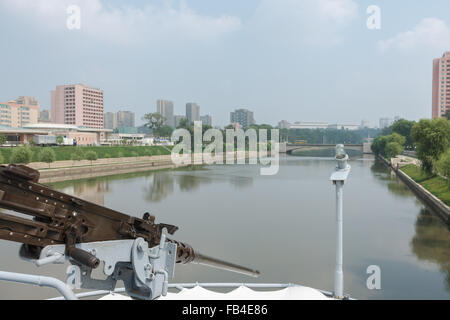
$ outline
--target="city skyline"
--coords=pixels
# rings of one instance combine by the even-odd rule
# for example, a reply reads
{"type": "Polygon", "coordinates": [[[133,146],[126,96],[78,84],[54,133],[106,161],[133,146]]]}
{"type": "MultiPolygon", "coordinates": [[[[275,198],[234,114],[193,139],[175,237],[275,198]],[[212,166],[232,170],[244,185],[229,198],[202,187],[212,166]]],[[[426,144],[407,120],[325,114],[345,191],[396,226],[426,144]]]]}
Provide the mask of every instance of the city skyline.
{"type": "Polygon", "coordinates": [[[16,62],[2,65],[3,73],[9,75],[0,79],[0,101],[21,95],[36,96],[43,108],[50,107],[49,89],[60,83],[88,83],[105,91],[105,111],[116,112],[123,105],[131,106],[139,125],[143,115],[153,108],[153,102],[161,96],[168,97],[179,107],[192,100],[206,107],[221,127],[227,124],[230,110],[244,104],[258,114],[258,123],[275,124],[282,119],[358,123],[364,118],[375,125],[380,117],[398,115],[411,120],[431,117],[431,98],[432,60],[447,50],[450,37],[449,18],[444,15],[450,8],[448,1],[436,0],[441,9],[438,13],[425,1],[416,1],[405,6],[397,2],[379,1],[382,22],[380,30],[369,30],[366,25],[368,3],[359,3],[353,0],[289,1],[230,1],[204,4],[201,0],[165,3],[154,1],[143,3],[136,1],[122,2],[49,0],[48,5],[53,10],[45,10],[43,2],[5,1],[0,2],[0,34],[9,41],[1,43],[3,60],[16,62]],[[68,4],[78,4],[84,17],[81,30],[67,30],[66,25],[66,8],[68,4]],[[36,52],[22,50],[24,41],[41,49],[36,52]],[[334,3],[336,10],[325,10],[334,3]],[[136,15],[142,15],[142,20],[135,20],[136,15]],[[23,52],[18,57],[14,52],[23,52]],[[310,28],[318,24],[321,28],[310,28]]]}

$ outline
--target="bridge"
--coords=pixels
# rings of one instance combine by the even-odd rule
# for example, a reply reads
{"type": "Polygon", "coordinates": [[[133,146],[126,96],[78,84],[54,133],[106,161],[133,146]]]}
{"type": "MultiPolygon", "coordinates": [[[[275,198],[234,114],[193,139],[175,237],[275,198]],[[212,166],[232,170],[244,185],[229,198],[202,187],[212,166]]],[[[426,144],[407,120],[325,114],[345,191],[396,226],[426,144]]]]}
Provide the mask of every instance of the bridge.
{"type": "MultiPolygon", "coordinates": [[[[331,149],[335,150],[336,144],[294,144],[280,143],[280,153],[284,153],[291,154],[296,150],[303,151],[311,151],[331,149]]],[[[365,143],[363,144],[345,144],[345,150],[351,150],[360,152],[366,154],[371,154],[372,152],[370,146],[372,145],[369,143],[365,143]]]]}

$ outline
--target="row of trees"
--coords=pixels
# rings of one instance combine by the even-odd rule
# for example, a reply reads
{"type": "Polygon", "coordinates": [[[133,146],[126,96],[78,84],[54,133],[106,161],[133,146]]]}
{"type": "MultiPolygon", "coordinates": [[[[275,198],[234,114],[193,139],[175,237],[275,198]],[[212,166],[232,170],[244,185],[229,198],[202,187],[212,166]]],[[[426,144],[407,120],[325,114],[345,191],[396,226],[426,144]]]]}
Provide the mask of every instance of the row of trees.
{"type": "Polygon", "coordinates": [[[449,176],[450,166],[450,120],[443,118],[429,120],[424,118],[418,122],[403,120],[399,120],[392,126],[383,130],[380,136],[375,139],[372,145],[372,151],[377,155],[390,158],[402,153],[405,148],[409,150],[415,150],[418,158],[421,161],[423,170],[428,173],[432,173],[436,171],[445,176],[449,176]]]}
{"type": "MultiPolygon", "coordinates": [[[[13,149],[9,162],[17,164],[27,164],[31,162],[33,158],[34,152],[30,147],[26,146],[21,146],[13,149]]],[[[76,147],[74,151],[71,156],[71,159],[75,161],[86,160],[94,161],[98,159],[98,156],[96,152],[91,150],[86,152],[83,151],[81,147],[76,147]]],[[[52,148],[48,147],[44,147],[39,151],[38,155],[38,159],[40,162],[51,163],[56,161],[56,156],[55,152],[52,148]]],[[[0,152],[0,163],[4,163],[4,157],[0,152]]]]}

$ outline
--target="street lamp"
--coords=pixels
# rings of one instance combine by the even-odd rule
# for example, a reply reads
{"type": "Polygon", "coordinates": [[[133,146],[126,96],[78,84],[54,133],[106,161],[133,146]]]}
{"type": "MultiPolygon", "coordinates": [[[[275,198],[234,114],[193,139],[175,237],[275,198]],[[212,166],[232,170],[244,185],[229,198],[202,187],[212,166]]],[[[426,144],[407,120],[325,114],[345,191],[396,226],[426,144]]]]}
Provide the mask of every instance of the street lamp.
{"type": "Polygon", "coordinates": [[[335,170],[331,175],[330,179],[336,187],[336,262],[334,284],[334,298],[343,299],[343,268],[342,270],[343,262],[343,187],[351,168],[348,164],[348,156],[344,149],[344,145],[338,144],[335,149],[336,153],[335,160],[336,158],[337,164],[335,170]]]}

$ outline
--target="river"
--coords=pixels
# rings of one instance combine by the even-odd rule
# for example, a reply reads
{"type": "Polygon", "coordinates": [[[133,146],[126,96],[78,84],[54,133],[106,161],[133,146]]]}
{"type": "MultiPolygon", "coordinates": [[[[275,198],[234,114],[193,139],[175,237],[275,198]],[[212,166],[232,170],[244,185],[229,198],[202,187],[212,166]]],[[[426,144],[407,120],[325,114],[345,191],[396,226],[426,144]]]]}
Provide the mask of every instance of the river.
{"type": "MultiPolygon", "coordinates": [[[[335,259],[335,188],[328,179],[335,165],[334,159],[286,156],[281,158],[279,174],[272,176],[261,176],[257,165],[236,165],[208,166],[201,169],[136,173],[51,184],[54,188],[132,215],[140,216],[147,211],[157,216],[157,221],[180,226],[175,238],[187,242],[204,254],[238,263],[262,271],[258,282],[294,283],[332,291],[335,259]]],[[[424,206],[414,194],[385,167],[370,157],[357,157],[350,161],[352,169],[344,190],[344,292],[358,299],[450,299],[450,230],[424,206]],[[366,285],[367,268],[372,265],[379,266],[381,271],[381,289],[369,290],[366,285]]],[[[46,266],[39,269],[18,257],[19,244],[0,240],[0,270],[52,275],[64,279],[65,268],[61,266],[46,266]]],[[[255,279],[197,265],[177,265],[175,282],[251,282],[255,279]]],[[[0,282],[0,299],[47,298],[58,294],[53,290],[0,282]]]]}

